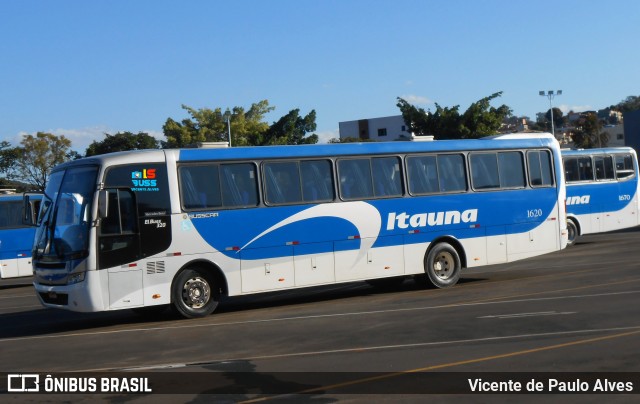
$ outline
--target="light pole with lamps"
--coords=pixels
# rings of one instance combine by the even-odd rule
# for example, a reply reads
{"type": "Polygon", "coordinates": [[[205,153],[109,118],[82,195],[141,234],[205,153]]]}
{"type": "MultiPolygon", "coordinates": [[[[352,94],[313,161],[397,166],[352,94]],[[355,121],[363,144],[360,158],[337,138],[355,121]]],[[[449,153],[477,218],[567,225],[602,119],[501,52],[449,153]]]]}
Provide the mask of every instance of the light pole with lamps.
{"type": "Polygon", "coordinates": [[[539,91],[539,95],[541,96],[545,96],[549,99],[550,107],[550,115],[552,134],[555,138],[554,117],[552,102],[553,98],[556,96],[562,95],[562,90],[558,90],[554,92],[553,90],[550,90],[546,92],[544,91],[539,91]]]}
{"type": "Polygon", "coordinates": [[[227,121],[228,137],[229,147],[232,147],[231,135],[230,120],[230,115],[227,116],[227,121]]]}

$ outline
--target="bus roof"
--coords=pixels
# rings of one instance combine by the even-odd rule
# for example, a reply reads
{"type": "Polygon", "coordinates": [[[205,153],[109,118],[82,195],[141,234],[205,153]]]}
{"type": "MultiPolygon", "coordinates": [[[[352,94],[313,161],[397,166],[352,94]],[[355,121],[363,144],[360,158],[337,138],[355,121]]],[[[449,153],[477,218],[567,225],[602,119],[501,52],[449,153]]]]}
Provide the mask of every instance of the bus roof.
{"type": "Polygon", "coordinates": [[[172,155],[177,161],[238,160],[269,159],[286,157],[313,158],[361,155],[377,155],[404,153],[439,152],[475,150],[532,148],[541,147],[558,147],[556,139],[550,134],[515,134],[479,139],[449,140],[439,140],[424,142],[400,141],[333,144],[291,145],[240,147],[224,148],[204,148],[152,150],[138,150],[112,153],[84,158],[67,162],[60,165],[55,169],[84,164],[124,164],[144,161],[151,162],[164,160],[165,155],[172,155]]]}
{"type": "MultiPolygon", "coordinates": [[[[22,201],[25,194],[23,193],[16,193],[12,194],[0,194],[0,201],[8,202],[9,201],[22,201]]],[[[39,193],[37,193],[26,193],[28,194],[35,195],[39,193]]]]}
{"type": "Polygon", "coordinates": [[[180,149],[178,161],[193,161],[214,159],[221,160],[254,159],[265,159],[285,157],[332,157],[367,154],[366,155],[406,153],[435,152],[470,150],[483,150],[499,148],[508,149],[527,147],[548,147],[556,141],[552,136],[537,135],[533,136],[524,135],[516,138],[496,140],[492,139],[440,140],[425,142],[413,142],[407,141],[385,142],[352,143],[338,144],[244,147],[220,149],[180,149]]]}
{"type": "Polygon", "coordinates": [[[636,154],[635,150],[630,147],[608,147],[604,148],[578,149],[561,149],[562,156],[579,156],[590,155],[605,154],[622,153],[620,152],[627,153],[636,154]]]}

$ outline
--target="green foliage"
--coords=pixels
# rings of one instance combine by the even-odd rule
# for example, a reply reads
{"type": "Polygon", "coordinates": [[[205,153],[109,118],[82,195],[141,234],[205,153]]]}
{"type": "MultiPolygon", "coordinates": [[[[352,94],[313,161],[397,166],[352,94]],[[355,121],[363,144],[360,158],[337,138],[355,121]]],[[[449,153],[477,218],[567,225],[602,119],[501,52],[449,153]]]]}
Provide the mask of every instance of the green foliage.
{"type": "Polygon", "coordinates": [[[62,135],[59,137],[50,133],[38,132],[36,136],[26,135],[21,142],[21,147],[16,148],[17,159],[15,160],[15,164],[9,175],[10,178],[24,182],[32,186],[34,190],[44,191],[52,168],[68,160],[70,155],[71,141],[62,135]]]}
{"type": "Polygon", "coordinates": [[[255,136],[251,137],[253,145],[286,145],[309,144],[314,144],[318,142],[318,137],[315,133],[307,137],[306,134],[316,129],[316,114],[315,109],[302,118],[299,113],[300,109],[294,109],[274,123],[262,134],[255,133],[255,136]]]}
{"type": "Polygon", "coordinates": [[[2,141],[0,144],[0,172],[5,173],[9,171],[13,167],[18,156],[17,150],[16,148],[12,148],[10,143],[6,141],[2,141]]]}
{"type": "Polygon", "coordinates": [[[595,113],[587,113],[580,121],[572,135],[575,147],[588,149],[589,148],[593,148],[606,147],[609,140],[609,135],[605,132],[602,131],[602,124],[595,113]]]}
{"type": "Polygon", "coordinates": [[[501,91],[472,103],[464,113],[460,114],[458,105],[451,107],[442,107],[435,102],[436,110],[432,113],[416,107],[399,97],[397,105],[402,113],[405,123],[411,132],[417,136],[426,135],[432,135],[437,139],[448,139],[477,138],[497,133],[505,118],[511,116],[512,111],[506,104],[496,108],[490,105],[492,100],[502,95],[501,91]]]}
{"type": "Polygon", "coordinates": [[[140,132],[136,134],[126,131],[128,132],[119,132],[114,135],[111,135],[105,132],[105,139],[102,141],[93,141],[86,151],[86,157],[90,156],[104,154],[112,152],[133,150],[152,149],[158,149],[160,145],[160,142],[150,135],[144,132],[140,132]]]}
{"type": "Polygon", "coordinates": [[[266,115],[276,108],[271,106],[266,99],[254,104],[246,111],[241,107],[236,107],[223,113],[221,107],[214,110],[208,108],[196,109],[183,105],[182,107],[190,114],[190,118],[177,122],[170,118],[166,122],[162,129],[168,141],[162,143],[164,148],[192,147],[198,143],[228,141],[228,132],[227,121],[229,121],[232,141],[232,146],[266,145],[283,144],[306,144],[317,143],[318,137],[314,134],[306,137],[307,133],[316,129],[316,114],[314,110],[302,118],[299,109],[292,110],[270,126],[264,120],[266,115]]]}
{"type": "Polygon", "coordinates": [[[636,110],[640,110],[640,96],[628,96],[626,99],[615,105],[610,108],[616,110],[622,112],[628,112],[636,110]]]}
{"type": "Polygon", "coordinates": [[[549,122],[549,131],[551,131],[550,127],[551,117],[551,112],[553,109],[553,123],[555,128],[558,128],[562,126],[564,122],[564,115],[562,111],[558,108],[554,108],[548,110],[545,115],[547,122],[549,122]]]}
{"type": "Polygon", "coordinates": [[[162,128],[167,141],[162,143],[164,148],[193,147],[196,143],[228,141],[228,132],[227,121],[230,120],[233,146],[242,146],[251,144],[249,139],[257,133],[263,133],[268,129],[269,125],[263,121],[265,115],[275,108],[270,106],[267,99],[253,104],[247,112],[241,107],[234,107],[232,111],[227,110],[223,113],[221,107],[214,110],[207,108],[195,109],[182,104],[182,108],[188,112],[191,117],[177,122],[169,117],[162,128]]]}

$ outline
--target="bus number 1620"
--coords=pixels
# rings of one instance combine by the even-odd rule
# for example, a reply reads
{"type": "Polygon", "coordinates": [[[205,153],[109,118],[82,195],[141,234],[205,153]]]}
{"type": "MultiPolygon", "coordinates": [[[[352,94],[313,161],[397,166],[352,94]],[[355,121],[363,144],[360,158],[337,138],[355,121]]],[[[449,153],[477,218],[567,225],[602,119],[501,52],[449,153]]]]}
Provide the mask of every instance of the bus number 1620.
{"type": "Polygon", "coordinates": [[[542,216],[543,214],[543,213],[542,209],[530,209],[532,210],[527,210],[527,217],[530,218],[537,218],[542,216]]]}

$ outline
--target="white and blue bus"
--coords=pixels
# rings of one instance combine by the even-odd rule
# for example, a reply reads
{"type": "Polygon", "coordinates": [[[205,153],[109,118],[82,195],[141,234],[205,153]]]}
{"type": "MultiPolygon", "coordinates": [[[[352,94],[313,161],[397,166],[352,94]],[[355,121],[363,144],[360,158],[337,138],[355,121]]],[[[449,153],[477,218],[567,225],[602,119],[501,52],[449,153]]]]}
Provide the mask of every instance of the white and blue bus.
{"type": "Polygon", "coordinates": [[[185,318],[210,315],[222,297],[362,280],[377,283],[415,275],[436,287],[449,287],[459,280],[461,269],[507,262],[560,250],[566,246],[565,193],[559,145],[551,135],[510,135],[496,139],[472,140],[133,151],[85,158],[60,165],[52,171],[43,202],[34,247],[34,285],[43,306],[86,312],[173,305],[185,318]]]}
{"type": "Polygon", "coordinates": [[[567,221],[569,244],[573,244],[580,235],[617,230],[636,226],[640,224],[640,208],[637,155],[634,149],[629,147],[616,147],[614,148],[582,149],[576,150],[562,149],[563,160],[567,192],[567,221]]]}
{"type": "Polygon", "coordinates": [[[17,194],[14,189],[0,189],[0,279],[30,276],[33,274],[31,255],[35,231],[35,220],[39,207],[41,196],[37,194],[17,194]]]}

